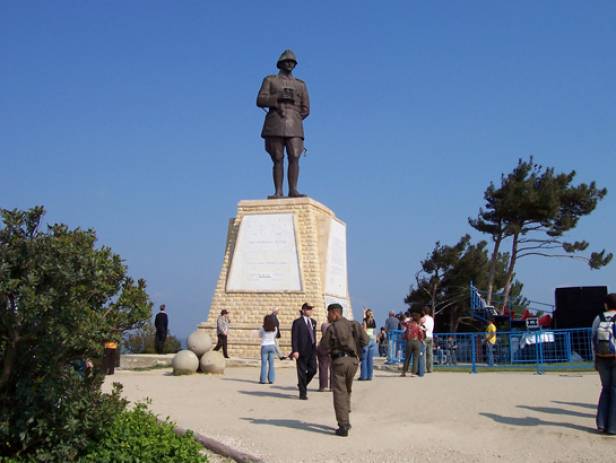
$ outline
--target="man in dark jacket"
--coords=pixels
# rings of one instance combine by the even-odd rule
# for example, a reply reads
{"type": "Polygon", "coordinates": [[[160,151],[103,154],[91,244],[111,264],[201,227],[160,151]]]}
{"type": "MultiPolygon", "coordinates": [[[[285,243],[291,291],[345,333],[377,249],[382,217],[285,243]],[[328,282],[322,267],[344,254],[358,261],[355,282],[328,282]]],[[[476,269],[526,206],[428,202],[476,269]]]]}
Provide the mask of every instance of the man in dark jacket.
{"type": "Polygon", "coordinates": [[[166,309],[165,303],[160,306],[160,312],[156,315],[155,320],[155,327],[156,331],[155,336],[155,349],[158,354],[162,354],[164,351],[164,345],[167,337],[168,331],[168,317],[165,311],[166,309]]]}
{"type": "Polygon", "coordinates": [[[307,303],[302,304],[302,315],[292,323],[292,356],[296,361],[297,374],[298,378],[299,398],[302,400],[307,400],[307,386],[315,375],[317,370],[316,357],[316,321],[311,318],[313,307],[307,303]]]}
{"type": "Polygon", "coordinates": [[[273,175],[275,194],[269,197],[273,199],[283,197],[284,155],[285,147],[287,152],[288,162],[288,169],[289,197],[300,197],[305,196],[298,192],[297,185],[299,174],[299,159],[304,150],[304,142],[303,121],[309,114],[310,110],[308,92],[305,83],[292,75],[293,70],[297,64],[297,60],[292,50],[285,50],[278,60],[277,66],[280,71],[277,75],[270,75],[264,79],[257,98],[257,106],[268,109],[261,135],[265,140],[265,148],[273,162],[273,175]]]}

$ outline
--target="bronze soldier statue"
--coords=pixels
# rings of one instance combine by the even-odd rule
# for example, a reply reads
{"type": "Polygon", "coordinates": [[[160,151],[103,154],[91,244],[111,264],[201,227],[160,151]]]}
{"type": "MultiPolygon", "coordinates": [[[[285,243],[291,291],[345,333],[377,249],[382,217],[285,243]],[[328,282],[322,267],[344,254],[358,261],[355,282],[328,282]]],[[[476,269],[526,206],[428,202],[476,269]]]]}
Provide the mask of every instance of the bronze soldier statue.
{"type": "Polygon", "coordinates": [[[261,135],[265,140],[265,148],[273,162],[273,176],[275,193],[268,198],[273,199],[283,197],[284,155],[285,147],[287,152],[288,164],[288,171],[289,197],[301,197],[305,196],[298,192],[297,187],[299,172],[299,159],[304,150],[304,142],[303,121],[309,114],[309,100],[307,88],[303,81],[294,77],[291,73],[298,63],[294,53],[290,50],[285,50],[278,59],[277,66],[280,71],[277,75],[267,76],[263,81],[257,97],[257,107],[268,108],[261,135]]]}

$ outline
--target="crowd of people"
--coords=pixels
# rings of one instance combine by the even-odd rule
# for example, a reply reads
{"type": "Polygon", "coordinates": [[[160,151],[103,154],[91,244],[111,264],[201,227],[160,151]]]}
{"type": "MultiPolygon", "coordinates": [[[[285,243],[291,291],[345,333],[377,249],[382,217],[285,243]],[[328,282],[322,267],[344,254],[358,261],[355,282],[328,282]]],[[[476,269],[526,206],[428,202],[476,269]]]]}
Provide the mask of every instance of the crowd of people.
{"type": "MultiPolygon", "coordinates": [[[[299,400],[308,400],[308,385],[319,372],[319,392],[333,392],[336,415],[339,427],[336,431],[336,435],[347,436],[350,428],[349,417],[352,383],[358,369],[360,381],[372,381],[374,373],[374,356],[386,356],[389,333],[403,328],[407,345],[407,353],[402,377],[407,373],[410,364],[409,359],[413,359],[411,375],[416,376],[419,370],[419,358],[426,349],[419,350],[419,344],[430,349],[430,354],[426,356],[426,372],[432,372],[432,348],[434,324],[430,308],[426,306],[422,312],[410,312],[399,318],[392,311],[383,328],[377,331],[377,324],[372,309],[365,309],[361,323],[350,321],[343,317],[343,308],[338,304],[330,304],[327,309],[327,320],[317,328],[317,321],[312,318],[313,306],[305,302],[300,309],[298,318],[293,321],[291,328],[291,352],[287,355],[281,352],[279,341],[281,335],[277,309],[264,316],[262,325],[259,329],[261,360],[259,384],[274,384],[276,378],[275,358],[296,360],[299,400]],[[317,329],[321,332],[321,342],[317,343],[317,329]]],[[[220,347],[226,353],[229,326],[228,311],[223,310],[217,322],[218,338],[217,351],[220,347]]]]}
{"type": "MultiPolygon", "coordinates": [[[[260,340],[261,363],[259,384],[274,384],[276,380],[275,360],[294,359],[296,363],[299,399],[308,401],[308,386],[318,372],[320,392],[332,392],[338,428],[335,435],[347,436],[351,427],[350,418],[352,384],[359,369],[359,381],[372,381],[374,373],[374,357],[400,358],[399,352],[391,353],[390,349],[404,347],[404,359],[400,376],[422,376],[433,371],[434,364],[454,365],[458,363],[458,345],[455,337],[450,335],[435,335],[433,312],[429,305],[421,309],[402,313],[389,312],[383,326],[379,330],[372,309],[364,309],[361,322],[346,320],[341,304],[330,304],[327,308],[327,320],[318,328],[322,340],[317,344],[317,322],[312,317],[314,307],[304,302],[291,327],[291,353],[284,353],[279,344],[281,336],[277,307],[265,316],[258,332],[260,340]]],[[[602,387],[597,407],[596,422],[598,433],[616,435],[616,294],[608,294],[604,302],[604,311],[595,318],[591,331],[594,365],[599,375],[602,387]]],[[[489,318],[483,337],[484,358],[488,368],[495,365],[497,334],[494,318],[489,318]]],[[[225,358],[229,358],[227,341],[231,324],[228,310],[222,310],[217,320],[217,343],[213,350],[222,350],[225,358]]],[[[155,344],[157,352],[161,352],[168,332],[168,318],[164,303],[155,319],[155,344]]],[[[118,347],[116,341],[105,342],[103,364],[106,374],[113,374],[118,361],[118,347]]],[[[88,360],[75,367],[86,374],[93,364],[88,360]]]]}
{"type": "MultiPolygon", "coordinates": [[[[420,311],[410,311],[400,315],[390,311],[383,327],[378,330],[373,311],[365,308],[361,323],[350,321],[343,317],[343,308],[338,304],[330,304],[327,309],[327,321],[320,326],[321,341],[317,344],[317,323],[312,317],[313,306],[305,302],[291,328],[291,353],[287,355],[281,352],[278,342],[281,336],[277,308],[264,317],[259,333],[261,341],[261,365],[259,383],[275,383],[275,358],[296,360],[299,399],[308,401],[308,385],[319,371],[319,392],[333,391],[334,407],[338,423],[337,436],[347,436],[350,428],[349,415],[352,384],[358,369],[360,382],[373,380],[374,358],[377,354],[383,357],[388,355],[390,339],[393,333],[401,334],[406,355],[400,376],[422,376],[433,371],[434,363],[445,365],[456,365],[458,346],[454,336],[439,338],[434,334],[434,320],[431,307],[427,306],[420,311]]],[[[599,373],[602,388],[597,410],[597,428],[599,432],[616,435],[616,294],[609,294],[604,303],[605,312],[596,317],[592,326],[592,339],[595,368],[599,373]]],[[[487,366],[494,366],[497,331],[494,320],[490,319],[487,324],[483,341],[487,366]]],[[[226,357],[226,340],[229,327],[228,312],[223,310],[218,323],[218,344],[216,350],[222,347],[226,357]]]]}
{"type": "MultiPolygon", "coordinates": [[[[264,317],[259,332],[261,352],[260,384],[272,384],[276,381],[275,359],[292,359],[296,361],[299,395],[300,400],[308,400],[308,385],[319,371],[319,392],[333,392],[335,412],[339,427],[336,431],[336,435],[347,436],[350,428],[349,418],[352,383],[359,368],[359,381],[371,381],[374,375],[374,356],[398,358],[397,352],[390,356],[390,349],[399,346],[401,336],[405,359],[400,376],[422,376],[433,371],[434,362],[441,365],[457,365],[458,346],[454,336],[440,337],[434,334],[434,317],[430,306],[425,306],[421,310],[402,313],[389,312],[384,324],[379,330],[372,309],[364,309],[361,323],[350,321],[343,317],[343,308],[338,304],[329,304],[326,320],[319,328],[322,342],[317,343],[317,322],[312,318],[313,306],[305,302],[291,328],[291,353],[282,353],[279,343],[281,336],[277,307],[264,317]],[[393,346],[394,333],[398,342],[393,346]]],[[[604,312],[595,318],[592,327],[593,354],[602,385],[596,419],[598,432],[616,435],[616,294],[610,294],[605,299],[604,312]]],[[[229,358],[227,341],[231,322],[228,310],[222,310],[217,320],[217,343],[213,350],[222,350],[225,358],[229,358]]],[[[497,342],[497,329],[492,318],[487,323],[483,341],[486,365],[495,366],[495,350],[497,342]]],[[[168,319],[164,303],[155,319],[155,344],[157,352],[161,353],[168,331],[168,319]]],[[[117,363],[117,342],[105,342],[104,369],[111,375],[117,363]]]]}

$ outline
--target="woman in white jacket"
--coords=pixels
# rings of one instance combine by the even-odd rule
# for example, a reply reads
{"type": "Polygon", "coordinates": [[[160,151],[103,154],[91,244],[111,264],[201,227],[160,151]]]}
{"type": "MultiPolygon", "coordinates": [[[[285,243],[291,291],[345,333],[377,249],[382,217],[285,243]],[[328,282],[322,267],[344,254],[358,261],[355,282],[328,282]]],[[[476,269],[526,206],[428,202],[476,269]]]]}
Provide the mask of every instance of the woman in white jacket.
{"type": "Polygon", "coordinates": [[[278,332],[275,319],[271,314],[264,317],[263,325],[258,332],[261,339],[261,359],[260,384],[266,384],[266,377],[269,384],[273,384],[275,380],[275,367],[274,363],[276,355],[276,336],[278,332]]]}

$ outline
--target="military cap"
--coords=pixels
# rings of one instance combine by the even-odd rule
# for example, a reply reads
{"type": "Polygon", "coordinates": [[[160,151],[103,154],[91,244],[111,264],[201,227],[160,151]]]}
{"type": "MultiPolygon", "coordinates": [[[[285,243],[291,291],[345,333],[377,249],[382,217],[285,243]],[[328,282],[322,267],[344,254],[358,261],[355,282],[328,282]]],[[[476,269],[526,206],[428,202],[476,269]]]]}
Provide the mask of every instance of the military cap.
{"type": "Polygon", "coordinates": [[[335,310],[343,311],[343,307],[338,303],[331,303],[333,304],[329,304],[327,308],[328,311],[335,310]]]}
{"type": "Polygon", "coordinates": [[[298,63],[295,55],[293,51],[289,49],[286,49],[280,56],[277,62],[277,67],[280,67],[280,63],[284,61],[292,61],[297,65],[298,63]]]}

